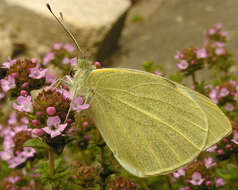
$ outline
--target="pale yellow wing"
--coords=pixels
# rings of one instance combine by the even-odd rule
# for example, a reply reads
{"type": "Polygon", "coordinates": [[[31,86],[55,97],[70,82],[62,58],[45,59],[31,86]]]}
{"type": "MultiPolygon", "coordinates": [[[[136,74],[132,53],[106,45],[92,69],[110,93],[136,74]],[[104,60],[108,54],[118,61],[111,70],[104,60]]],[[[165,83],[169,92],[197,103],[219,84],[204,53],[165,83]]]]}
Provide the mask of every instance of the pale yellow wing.
{"type": "Polygon", "coordinates": [[[218,107],[218,106],[205,96],[195,91],[183,86],[179,84],[177,84],[178,88],[179,88],[189,93],[190,96],[198,103],[205,113],[207,117],[208,121],[208,137],[206,145],[204,148],[204,150],[219,142],[223,137],[227,136],[231,133],[232,129],[231,123],[221,110],[218,107]]]}
{"type": "Polygon", "coordinates": [[[118,69],[100,69],[92,72],[89,77],[88,82],[88,86],[92,89],[93,93],[90,103],[91,116],[106,142],[121,165],[131,173],[137,176],[142,177],[168,173],[173,171],[193,160],[205,147],[208,133],[208,125],[206,115],[197,103],[193,99],[193,98],[184,91],[179,88],[173,83],[159,76],[134,70],[118,69]]]}

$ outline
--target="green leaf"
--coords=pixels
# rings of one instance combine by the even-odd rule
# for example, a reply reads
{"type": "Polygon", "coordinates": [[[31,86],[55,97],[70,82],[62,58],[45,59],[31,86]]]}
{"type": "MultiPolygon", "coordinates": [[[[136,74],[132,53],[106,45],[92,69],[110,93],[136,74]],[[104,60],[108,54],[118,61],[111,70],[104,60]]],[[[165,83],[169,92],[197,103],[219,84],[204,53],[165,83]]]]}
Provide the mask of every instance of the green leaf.
{"type": "Polygon", "coordinates": [[[23,146],[26,147],[31,147],[36,149],[37,150],[48,150],[50,147],[39,138],[32,138],[25,142],[23,146]]]}
{"type": "Polygon", "coordinates": [[[174,74],[170,76],[170,80],[174,81],[175,82],[181,83],[183,79],[183,75],[181,73],[178,73],[174,74]]]}
{"type": "Polygon", "coordinates": [[[229,180],[234,179],[238,177],[238,167],[236,165],[232,164],[227,164],[224,168],[218,169],[217,170],[218,175],[222,177],[226,180],[229,180]]]}

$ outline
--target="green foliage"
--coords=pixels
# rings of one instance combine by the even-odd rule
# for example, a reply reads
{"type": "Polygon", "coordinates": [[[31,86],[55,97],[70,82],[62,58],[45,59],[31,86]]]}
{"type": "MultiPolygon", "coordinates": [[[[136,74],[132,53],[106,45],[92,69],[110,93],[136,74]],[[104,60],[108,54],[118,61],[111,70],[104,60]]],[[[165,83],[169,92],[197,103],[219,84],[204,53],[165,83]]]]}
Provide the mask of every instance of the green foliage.
{"type": "Polygon", "coordinates": [[[34,148],[39,151],[47,151],[49,150],[49,146],[45,143],[39,138],[32,138],[25,142],[23,146],[26,147],[30,147],[34,148]]]}
{"type": "Polygon", "coordinates": [[[144,17],[142,15],[138,14],[136,15],[135,15],[131,18],[131,22],[136,23],[136,22],[140,22],[144,21],[144,17]]]}

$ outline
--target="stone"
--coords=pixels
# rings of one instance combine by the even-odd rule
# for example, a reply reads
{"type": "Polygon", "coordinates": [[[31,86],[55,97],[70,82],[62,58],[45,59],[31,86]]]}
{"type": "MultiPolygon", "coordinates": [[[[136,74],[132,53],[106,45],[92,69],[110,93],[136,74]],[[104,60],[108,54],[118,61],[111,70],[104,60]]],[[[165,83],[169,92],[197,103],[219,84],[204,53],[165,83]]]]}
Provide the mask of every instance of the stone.
{"type": "Polygon", "coordinates": [[[131,3],[129,0],[99,0],[95,1],[83,0],[59,0],[55,1],[51,0],[47,1],[37,0],[1,0],[0,7],[0,50],[6,48],[2,46],[6,46],[11,53],[7,52],[0,56],[0,61],[6,61],[7,57],[11,56],[15,57],[22,56],[30,58],[34,57],[38,58],[51,48],[54,43],[59,42],[63,42],[72,43],[72,40],[68,38],[66,34],[51,14],[46,7],[46,2],[49,2],[53,11],[59,16],[59,12],[63,12],[64,22],[66,25],[75,36],[81,47],[87,54],[89,54],[91,59],[98,59],[103,60],[107,55],[111,53],[113,49],[116,45],[123,25],[126,14],[130,7],[131,3]],[[5,32],[1,32],[3,27],[5,32]],[[4,40],[5,44],[1,45],[4,40]]]}

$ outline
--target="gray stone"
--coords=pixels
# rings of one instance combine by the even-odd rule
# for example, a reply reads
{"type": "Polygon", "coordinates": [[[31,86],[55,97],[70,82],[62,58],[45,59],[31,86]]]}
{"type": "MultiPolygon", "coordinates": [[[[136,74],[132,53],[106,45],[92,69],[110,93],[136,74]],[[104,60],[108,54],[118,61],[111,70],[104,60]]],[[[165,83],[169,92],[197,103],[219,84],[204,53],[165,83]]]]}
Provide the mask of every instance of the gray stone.
{"type": "Polygon", "coordinates": [[[82,49],[86,51],[90,56],[93,59],[97,58],[102,59],[110,52],[117,42],[124,20],[126,14],[130,6],[130,0],[98,0],[94,1],[84,0],[59,0],[55,1],[51,0],[47,1],[37,0],[0,0],[0,16],[1,20],[0,25],[0,50],[5,48],[7,45],[8,49],[4,54],[0,56],[0,61],[5,61],[9,55],[10,56],[38,57],[43,54],[56,42],[72,42],[53,17],[47,9],[45,3],[48,2],[51,4],[52,8],[57,15],[61,11],[64,15],[64,21],[68,27],[76,37],[82,49]],[[105,52],[101,50],[105,48],[105,52]]]}
{"type": "MultiPolygon", "coordinates": [[[[146,61],[151,61],[157,65],[163,66],[169,75],[177,72],[176,61],[173,59],[177,51],[191,46],[202,47],[204,40],[204,30],[212,26],[217,23],[224,23],[224,29],[229,32],[228,46],[237,61],[238,57],[238,29],[237,31],[238,21],[236,18],[238,17],[238,0],[232,0],[227,1],[221,0],[201,0],[197,1],[187,0],[142,0],[133,7],[128,15],[126,24],[123,30],[120,40],[120,49],[111,58],[106,60],[106,64],[117,67],[125,67],[129,68],[142,69],[142,64],[146,61]],[[133,17],[140,15],[143,19],[139,22],[132,22],[133,17]]],[[[231,69],[232,72],[237,73],[238,69],[237,65],[231,69]]],[[[203,72],[200,77],[204,79],[205,75],[203,72]]]]}

